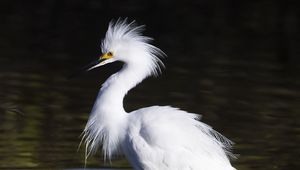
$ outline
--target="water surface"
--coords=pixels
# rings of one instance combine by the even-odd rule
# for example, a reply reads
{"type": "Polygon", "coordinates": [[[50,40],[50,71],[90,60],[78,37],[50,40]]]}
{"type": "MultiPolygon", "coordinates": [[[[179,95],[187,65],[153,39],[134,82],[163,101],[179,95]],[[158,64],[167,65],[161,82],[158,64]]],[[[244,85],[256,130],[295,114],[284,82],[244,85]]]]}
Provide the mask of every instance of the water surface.
{"type": "MultiPolygon", "coordinates": [[[[232,163],[239,169],[284,169],[300,167],[297,160],[300,151],[298,145],[300,139],[299,130],[299,83],[292,75],[280,72],[277,65],[272,65],[267,68],[262,67],[258,64],[251,65],[245,64],[249,69],[244,70],[240,63],[236,64],[219,61],[206,67],[197,67],[181,65],[168,67],[168,72],[158,79],[149,79],[128,94],[125,100],[125,106],[128,111],[155,104],[176,106],[189,111],[203,114],[203,121],[211,125],[236,143],[234,152],[241,156],[232,163]]],[[[97,76],[105,69],[99,70],[80,78],[70,80],[65,77],[67,71],[58,69],[29,69],[24,70],[20,69],[12,70],[2,70],[0,76],[1,101],[0,128],[1,133],[0,138],[0,167],[5,169],[16,168],[49,168],[53,169],[70,168],[84,168],[84,151],[81,147],[77,153],[77,148],[80,141],[80,135],[86,122],[100,83],[97,76]]],[[[126,161],[120,157],[114,160],[111,165],[103,163],[103,157],[99,154],[88,159],[86,167],[129,167],[126,161]]]]}
{"type": "MultiPolygon", "coordinates": [[[[148,79],[129,93],[124,102],[127,112],[143,107],[154,105],[171,105],[203,116],[202,121],[210,125],[236,143],[233,152],[239,155],[237,160],[231,161],[238,170],[278,170],[299,169],[300,144],[300,89],[298,47],[297,17],[293,17],[295,10],[291,10],[283,28],[277,15],[280,5],[265,8],[274,10],[263,16],[264,8],[258,8],[246,5],[249,11],[229,11],[226,6],[212,6],[201,3],[201,13],[195,3],[187,6],[188,12],[182,9],[169,12],[168,4],[145,5],[141,4],[127,8],[123,6],[107,5],[104,9],[111,9],[117,16],[130,14],[137,17],[138,21],[148,24],[147,34],[156,37],[155,44],[164,50],[169,57],[164,60],[166,68],[160,77],[148,79]],[[152,20],[153,16],[162,17],[160,21],[152,20]],[[154,9],[163,13],[153,13],[154,9]]],[[[68,78],[77,68],[87,63],[100,53],[99,49],[100,39],[104,33],[107,21],[112,17],[102,13],[102,4],[95,1],[82,5],[79,1],[71,6],[45,1],[41,4],[19,3],[15,5],[10,4],[10,10],[3,10],[3,23],[0,41],[1,52],[0,65],[0,169],[81,169],[85,167],[84,148],[77,149],[81,139],[80,135],[85,125],[99,88],[106,78],[120,68],[120,63],[110,65],[72,79],[68,78]]],[[[100,152],[87,160],[86,168],[131,168],[126,160],[121,156],[114,159],[111,164],[104,162],[100,152]]]]}

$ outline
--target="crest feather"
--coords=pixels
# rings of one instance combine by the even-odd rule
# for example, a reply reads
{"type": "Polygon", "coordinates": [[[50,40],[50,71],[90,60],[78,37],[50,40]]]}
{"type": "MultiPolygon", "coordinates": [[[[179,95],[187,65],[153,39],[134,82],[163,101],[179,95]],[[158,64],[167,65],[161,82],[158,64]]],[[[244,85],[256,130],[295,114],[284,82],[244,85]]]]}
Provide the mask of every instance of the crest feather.
{"type": "Polygon", "coordinates": [[[125,41],[129,43],[132,42],[136,44],[136,47],[140,47],[144,52],[145,55],[141,56],[146,58],[145,59],[145,63],[148,62],[149,69],[148,71],[148,75],[153,75],[157,76],[161,72],[161,68],[165,67],[161,59],[165,57],[166,55],[163,51],[149,43],[153,40],[153,38],[146,36],[142,35],[142,33],[145,29],[145,25],[137,25],[134,19],[132,22],[128,22],[127,19],[121,20],[123,19],[119,19],[116,21],[112,21],[110,22],[104,39],[102,40],[101,47],[103,53],[106,53],[111,49],[109,48],[115,44],[113,43],[125,41]]]}

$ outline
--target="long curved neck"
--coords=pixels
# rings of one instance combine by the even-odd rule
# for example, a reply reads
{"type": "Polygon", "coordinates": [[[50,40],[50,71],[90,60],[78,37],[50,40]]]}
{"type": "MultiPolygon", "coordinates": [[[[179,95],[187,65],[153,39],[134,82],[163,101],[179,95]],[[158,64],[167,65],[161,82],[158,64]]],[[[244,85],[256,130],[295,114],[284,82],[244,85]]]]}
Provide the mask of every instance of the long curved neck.
{"type": "Polygon", "coordinates": [[[99,93],[97,100],[101,101],[101,105],[109,108],[111,113],[111,111],[115,111],[110,107],[114,107],[114,109],[123,110],[124,112],[123,103],[123,99],[129,90],[133,88],[138,84],[147,76],[145,72],[141,70],[141,71],[136,67],[132,67],[126,64],[125,64],[121,70],[108,78],[104,84],[102,86],[99,93]]]}
{"type": "Polygon", "coordinates": [[[127,125],[126,118],[128,114],[125,111],[123,107],[123,99],[126,94],[130,89],[134,87],[144,79],[147,75],[147,73],[142,71],[144,69],[139,69],[139,67],[133,67],[125,64],[121,70],[108,78],[101,88],[95,103],[92,110],[90,117],[84,131],[84,138],[85,138],[88,155],[96,150],[98,144],[103,143],[103,149],[104,155],[110,159],[111,155],[119,149],[119,141],[125,136],[122,136],[127,125]]]}

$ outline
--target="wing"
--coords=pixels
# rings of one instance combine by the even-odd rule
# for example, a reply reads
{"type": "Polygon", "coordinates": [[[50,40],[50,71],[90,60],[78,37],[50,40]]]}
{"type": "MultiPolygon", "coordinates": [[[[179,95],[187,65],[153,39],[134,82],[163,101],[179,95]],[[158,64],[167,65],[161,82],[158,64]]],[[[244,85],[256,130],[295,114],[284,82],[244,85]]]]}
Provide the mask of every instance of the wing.
{"type": "Polygon", "coordinates": [[[228,159],[227,155],[231,146],[231,142],[207,125],[197,120],[199,117],[198,115],[185,112],[178,109],[166,106],[162,107],[158,106],[151,107],[140,109],[131,113],[130,114],[128,133],[125,144],[125,153],[135,169],[182,169],[196,169],[233,170],[228,159]]]}

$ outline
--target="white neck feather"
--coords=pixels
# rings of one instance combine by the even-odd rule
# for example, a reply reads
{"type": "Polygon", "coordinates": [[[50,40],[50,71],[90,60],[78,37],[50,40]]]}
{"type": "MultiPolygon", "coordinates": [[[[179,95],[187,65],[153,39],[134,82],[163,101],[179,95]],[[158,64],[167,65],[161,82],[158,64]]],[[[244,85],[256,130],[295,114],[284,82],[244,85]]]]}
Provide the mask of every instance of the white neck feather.
{"type": "Polygon", "coordinates": [[[127,124],[127,114],[123,107],[123,99],[129,90],[134,87],[143,80],[147,76],[147,72],[142,71],[146,69],[139,69],[139,67],[126,64],[124,64],[123,68],[118,72],[108,78],[101,88],[95,103],[92,110],[90,117],[83,133],[83,138],[85,138],[86,144],[86,151],[88,156],[93,153],[97,150],[99,144],[103,143],[103,151],[106,158],[110,159],[113,153],[119,151],[119,141],[123,139],[123,135],[127,124]]]}
{"type": "MultiPolygon", "coordinates": [[[[115,23],[110,23],[109,27],[104,40],[102,42],[101,49],[103,53],[112,52],[114,61],[122,61],[125,63],[122,69],[117,73],[109,77],[107,81],[102,86],[99,93],[86,126],[83,133],[83,138],[86,143],[86,150],[87,156],[96,151],[98,146],[102,143],[104,154],[109,160],[114,152],[118,151],[120,142],[126,133],[127,119],[128,115],[123,108],[123,99],[127,92],[148,76],[153,75],[158,75],[160,72],[160,68],[163,64],[159,57],[163,57],[164,53],[156,47],[148,43],[152,39],[141,35],[142,26],[134,26],[134,22],[127,24],[126,21],[118,21],[115,23]]],[[[109,62],[109,58],[105,61],[109,62]]]]}

